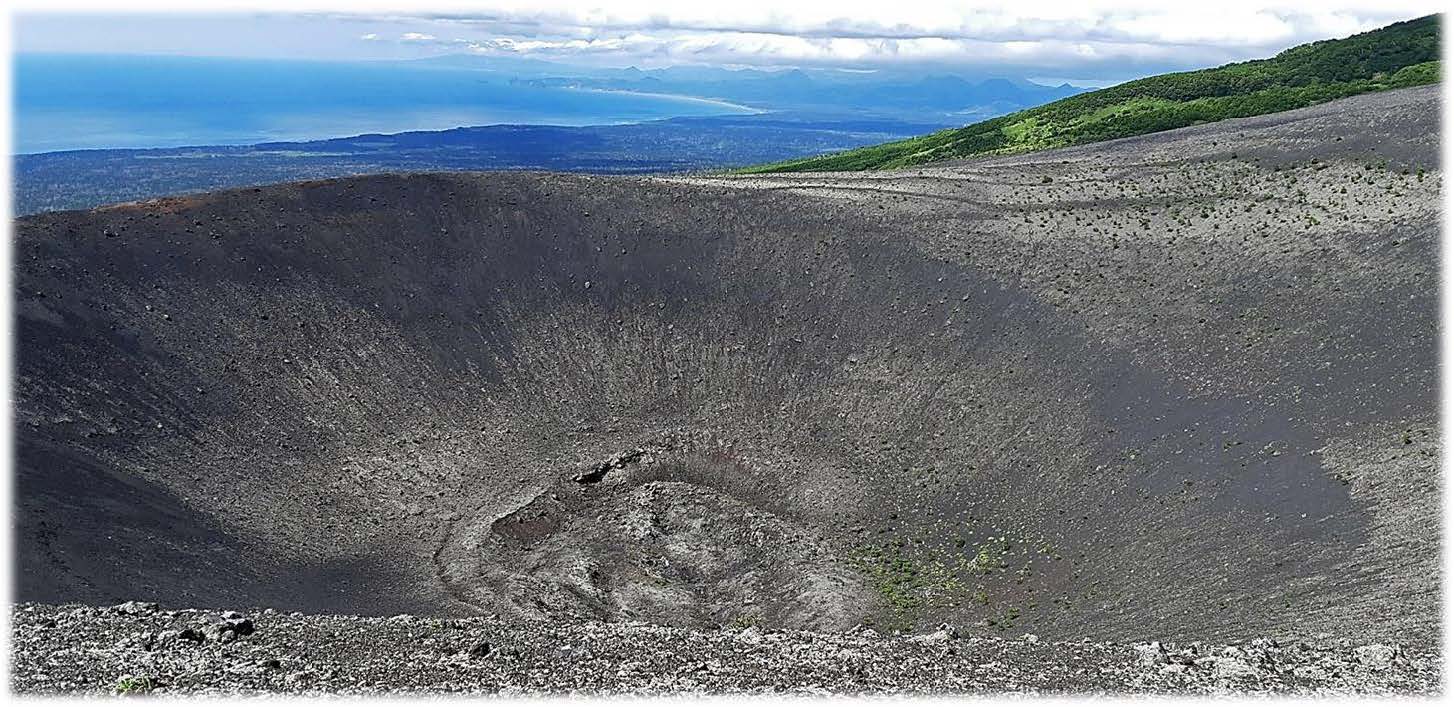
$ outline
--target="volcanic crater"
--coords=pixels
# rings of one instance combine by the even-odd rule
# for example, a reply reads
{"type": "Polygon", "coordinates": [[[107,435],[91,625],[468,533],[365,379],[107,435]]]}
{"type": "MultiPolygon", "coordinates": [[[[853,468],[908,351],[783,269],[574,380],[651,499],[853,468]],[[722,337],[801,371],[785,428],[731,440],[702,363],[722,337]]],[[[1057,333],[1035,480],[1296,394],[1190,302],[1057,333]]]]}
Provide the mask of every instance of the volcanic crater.
{"type": "Polygon", "coordinates": [[[262,187],[28,217],[16,222],[18,600],[103,603],[140,599],[180,606],[253,606],[322,613],[467,615],[845,630],[859,624],[918,631],[946,621],[978,631],[1068,638],[1224,640],[1319,633],[1436,641],[1438,630],[1437,454],[1438,90],[1436,86],[1355,98],[1303,110],[1040,154],[875,174],[631,178],[525,173],[379,175],[262,187]]]}

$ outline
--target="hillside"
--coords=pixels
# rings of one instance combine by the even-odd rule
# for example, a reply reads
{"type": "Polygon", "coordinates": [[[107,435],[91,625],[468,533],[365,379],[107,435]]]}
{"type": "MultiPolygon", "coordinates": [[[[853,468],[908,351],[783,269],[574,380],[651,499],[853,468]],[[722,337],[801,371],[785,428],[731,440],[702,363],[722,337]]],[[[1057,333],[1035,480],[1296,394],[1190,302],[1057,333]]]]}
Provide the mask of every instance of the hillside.
{"type": "Polygon", "coordinates": [[[946,159],[1027,152],[1103,141],[1233,118],[1254,116],[1304,107],[1358,94],[1437,83],[1439,79],[1440,17],[1432,15],[1342,39],[1316,42],[1291,48],[1270,59],[1242,62],[1205,70],[1160,75],[1078,95],[961,128],[946,130],[915,138],[806,159],[779,162],[743,169],[740,173],[874,170],[918,165],[946,159]]]}

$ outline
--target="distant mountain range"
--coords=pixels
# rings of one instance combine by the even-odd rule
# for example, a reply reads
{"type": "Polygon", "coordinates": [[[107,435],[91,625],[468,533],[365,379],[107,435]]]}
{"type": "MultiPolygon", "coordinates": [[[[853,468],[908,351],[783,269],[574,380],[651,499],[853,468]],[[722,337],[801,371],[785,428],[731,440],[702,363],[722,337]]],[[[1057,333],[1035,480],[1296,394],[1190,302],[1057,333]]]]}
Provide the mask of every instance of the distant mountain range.
{"type": "Polygon", "coordinates": [[[1435,15],[1399,23],[1348,38],[1315,42],[1291,48],[1269,59],[1236,63],[1212,69],[1159,75],[1077,95],[973,124],[909,139],[822,156],[756,166],[742,172],[839,171],[896,168],[953,158],[1020,153],[1125,137],[1231,118],[1253,116],[1303,107],[1361,93],[1436,83],[1440,80],[1440,17],[1435,15]]]}

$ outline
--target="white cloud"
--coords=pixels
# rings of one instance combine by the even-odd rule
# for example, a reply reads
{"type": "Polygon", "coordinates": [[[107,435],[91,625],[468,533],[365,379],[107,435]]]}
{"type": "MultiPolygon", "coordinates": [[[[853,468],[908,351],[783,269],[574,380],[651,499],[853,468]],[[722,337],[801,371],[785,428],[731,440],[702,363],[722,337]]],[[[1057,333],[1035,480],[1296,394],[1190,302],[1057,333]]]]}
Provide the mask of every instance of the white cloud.
{"type": "Polygon", "coordinates": [[[674,3],[644,0],[599,0],[587,6],[575,0],[488,0],[484,2],[430,3],[436,7],[454,8],[415,17],[462,25],[534,27],[542,31],[580,30],[614,32],[646,29],[793,35],[806,37],[925,38],[1004,40],[1035,38],[1175,41],[1208,41],[1254,45],[1332,31],[1355,31],[1391,20],[1440,10],[1442,4],[1425,0],[1294,2],[1274,0],[1224,0],[1211,4],[1153,2],[1146,0],[1084,0],[1072,3],[1058,0],[1021,0],[1017,2],[844,0],[830,3],[785,3],[778,0],[737,0],[721,3],[674,3]]]}
{"type": "Polygon", "coordinates": [[[779,0],[734,0],[716,3],[673,3],[656,0],[596,0],[588,5],[575,0],[431,0],[432,12],[406,14],[383,12],[345,15],[376,27],[394,25],[401,46],[564,60],[587,55],[594,61],[647,66],[704,62],[767,66],[804,65],[861,68],[926,63],[971,67],[1013,62],[1017,68],[1057,76],[1116,66],[1124,70],[1146,63],[1145,73],[1266,56],[1298,43],[1351,34],[1441,9],[1437,0],[1326,0],[1320,3],[1289,0],[1220,0],[1214,4],[1170,3],[1153,0],[1028,0],[988,2],[981,0],[837,0],[833,2],[783,2],[779,0]]]}

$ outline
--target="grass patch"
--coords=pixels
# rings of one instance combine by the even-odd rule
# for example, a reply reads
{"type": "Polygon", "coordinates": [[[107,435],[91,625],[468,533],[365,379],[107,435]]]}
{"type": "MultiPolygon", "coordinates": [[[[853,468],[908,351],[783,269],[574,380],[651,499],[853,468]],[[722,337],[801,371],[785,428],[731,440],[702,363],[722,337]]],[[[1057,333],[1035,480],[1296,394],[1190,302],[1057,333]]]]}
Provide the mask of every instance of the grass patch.
{"type": "Polygon", "coordinates": [[[910,552],[903,541],[890,541],[880,544],[861,547],[851,561],[852,565],[868,577],[872,586],[895,617],[903,622],[910,622],[925,607],[969,590],[953,565],[917,552],[910,552]]]}
{"type": "Polygon", "coordinates": [[[127,675],[119,679],[114,689],[115,692],[120,695],[132,695],[145,694],[149,693],[157,687],[157,682],[150,677],[140,676],[131,676],[127,675]]]}
{"type": "Polygon", "coordinates": [[[1021,614],[1020,607],[1002,604],[1010,598],[1005,594],[995,601],[990,592],[995,585],[1006,590],[1024,584],[1033,576],[1035,559],[1058,560],[1061,555],[1047,539],[1036,542],[1016,540],[1002,535],[989,537],[974,545],[962,537],[954,539],[947,553],[932,549],[923,538],[916,540],[897,539],[859,547],[849,559],[850,565],[866,576],[888,612],[887,627],[902,630],[910,629],[927,610],[938,607],[962,607],[984,615],[989,628],[1004,630],[1014,627],[1021,614]]]}

